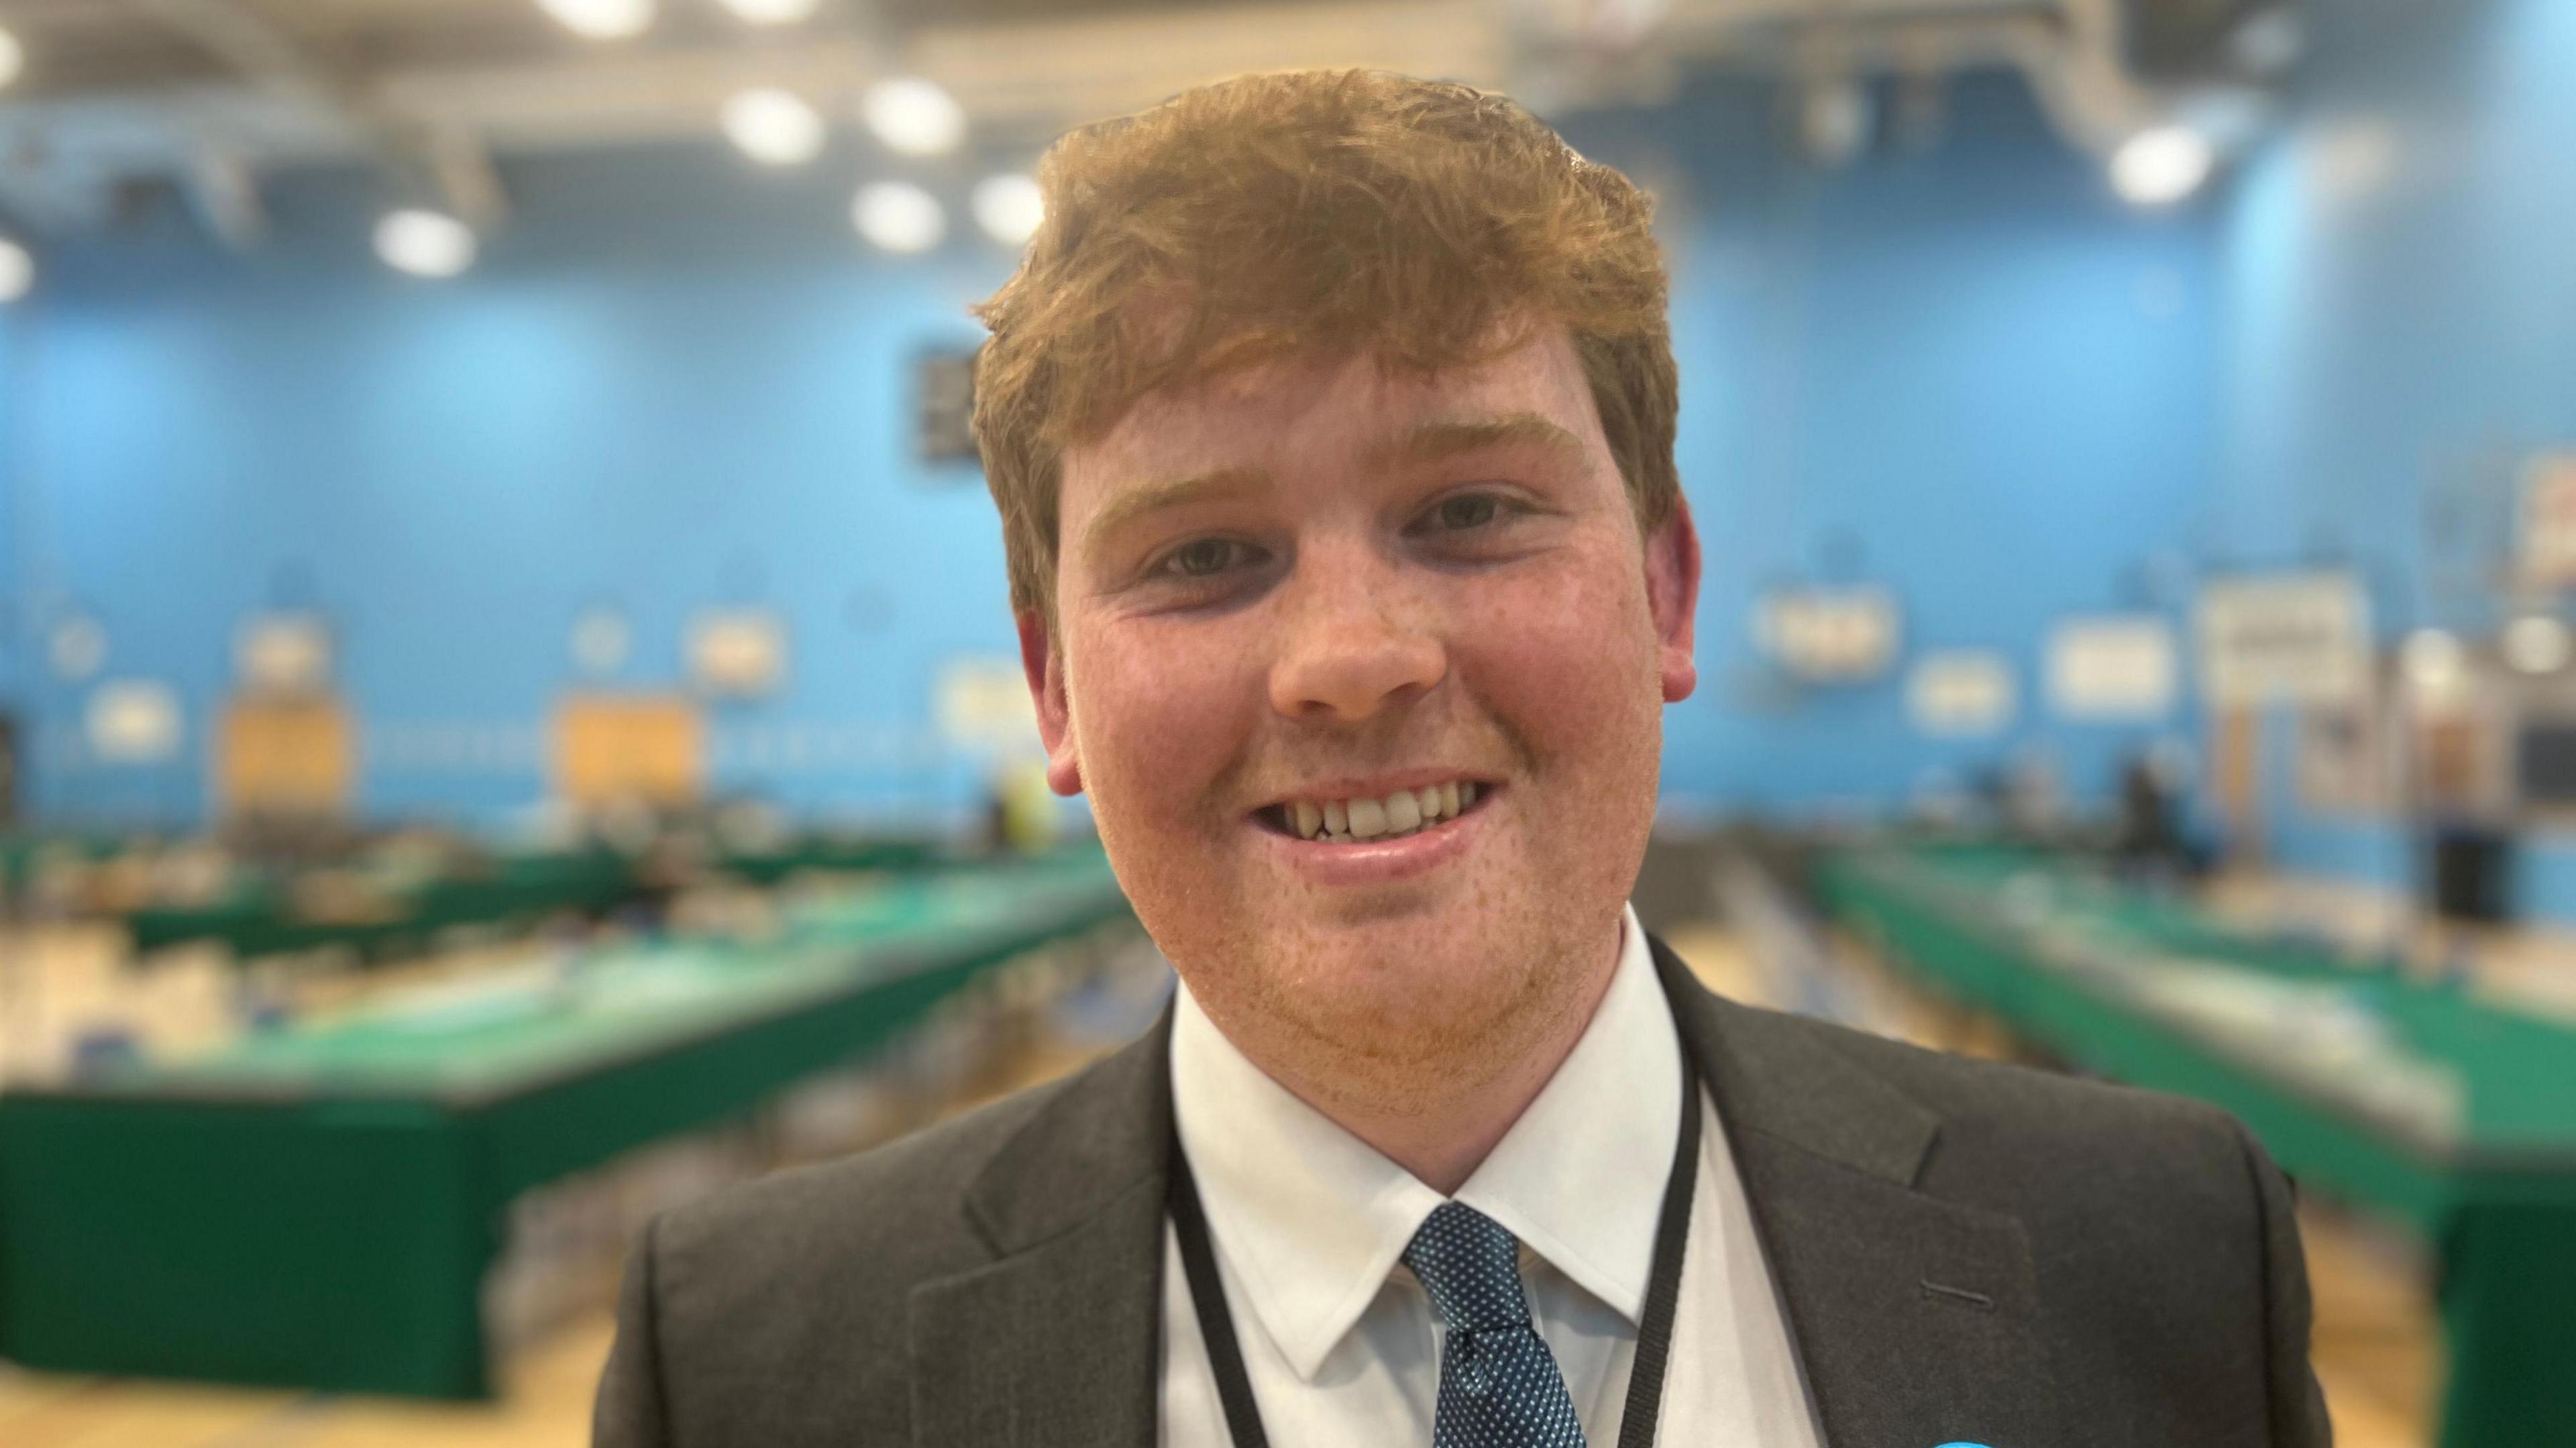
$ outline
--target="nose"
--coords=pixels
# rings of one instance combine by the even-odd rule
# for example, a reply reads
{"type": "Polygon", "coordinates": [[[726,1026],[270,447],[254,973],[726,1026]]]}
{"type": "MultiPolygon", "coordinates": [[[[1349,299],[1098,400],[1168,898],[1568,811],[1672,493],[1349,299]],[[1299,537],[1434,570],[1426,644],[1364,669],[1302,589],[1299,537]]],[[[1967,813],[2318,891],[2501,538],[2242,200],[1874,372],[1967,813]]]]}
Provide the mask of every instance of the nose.
{"type": "Polygon", "coordinates": [[[1288,718],[1319,722],[1358,723],[1438,685],[1446,672],[1446,651],[1432,624],[1432,610],[1406,588],[1398,567],[1357,547],[1308,549],[1300,556],[1285,614],[1284,639],[1269,676],[1272,707],[1288,718]]]}

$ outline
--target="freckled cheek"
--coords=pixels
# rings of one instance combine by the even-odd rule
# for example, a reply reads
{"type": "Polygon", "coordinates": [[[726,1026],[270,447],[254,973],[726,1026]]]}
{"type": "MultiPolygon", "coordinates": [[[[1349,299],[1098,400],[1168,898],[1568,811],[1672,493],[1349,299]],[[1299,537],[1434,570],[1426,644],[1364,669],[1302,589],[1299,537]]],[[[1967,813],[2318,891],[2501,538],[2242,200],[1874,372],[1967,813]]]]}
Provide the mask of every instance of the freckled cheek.
{"type": "Polygon", "coordinates": [[[1125,632],[1105,630],[1095,638],[1077,640],[1068,681],[1076,740],[1095,811],[1170,824],[1206,810],[1209,785],[1242,754],[1259,700],[1258,679],[1247,673],[1245,649],[1215,647],[1172,631],[1125,632]]]}
{"type": "Polygon", "coordinates": [[[1473,602],[1465,623],[1453,636],[1453,660],[1475,689],[1520,736],[1540,748],[1591,749],[1598,737],[1632,729],[1634,712],[1620,703],[1658,686],[1642,589],[1622,589],[1617,575],[1586,569],[1554,573],[1473,602]]]}

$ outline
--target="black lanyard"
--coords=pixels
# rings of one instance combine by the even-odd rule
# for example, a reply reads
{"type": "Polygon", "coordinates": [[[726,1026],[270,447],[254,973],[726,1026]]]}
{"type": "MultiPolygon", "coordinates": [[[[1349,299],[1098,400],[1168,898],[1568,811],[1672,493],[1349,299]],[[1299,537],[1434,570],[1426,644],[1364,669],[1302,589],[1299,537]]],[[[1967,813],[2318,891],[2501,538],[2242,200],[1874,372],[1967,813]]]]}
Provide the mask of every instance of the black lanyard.
{"type": "MultiPolygon", "coordinates": [[[[1655,1438],[1688,1237],[1698,1165],[1701,1116],[1695,1077],[1686,1049],[1682,1054],[1682,1112],[1677,1145],[1654,1240],[1650,1275],[1617,1443],[1619,1448],[1649,1448],[1655,1438]]],[[[1200,1328],[1233,1444],[1238,1448],[1269,1448],[1245,1367],[1191,1171],[1175,1133],[1171,1148],[1168,1206],[1200,1328]]]]}

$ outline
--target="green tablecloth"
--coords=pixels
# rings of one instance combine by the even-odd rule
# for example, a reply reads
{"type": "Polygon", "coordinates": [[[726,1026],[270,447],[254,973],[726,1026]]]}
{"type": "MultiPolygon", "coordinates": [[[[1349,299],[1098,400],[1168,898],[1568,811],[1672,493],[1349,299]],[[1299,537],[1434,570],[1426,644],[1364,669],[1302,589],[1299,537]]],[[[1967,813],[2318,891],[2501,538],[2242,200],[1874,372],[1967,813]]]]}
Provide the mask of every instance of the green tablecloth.
{"type": "Polygon", "coordinates": [[[40,861],[66,856],[86,863],[112,859],[129,847],[129,841],[120,835],[30,834],[0,832],[0,887],[12,891],[23,889],[36,873],[40,861]]]}
{"type": "Polygon", "coordinates": [[[479,1293],[512,1197],[642,1144],[740,1115],[800,1079],[860,1057],[996,962],[1126,913],[1104,861],[1092,856],[912,878],[797,920],[779,939],[755,947],[689,943],[592,955],[314,1027],[256,1036],[217,1056],[71,1089],[0,1093],[0,1354],[30,1367],[460,1397],[489,1390],[479,1293]]]}
{"type": "Polygon", "coordinates": [[[2576,1439],[2576,1029],[2485,1004],[2454,986],[2413,981],[2382,964],[2344,959],[2321,946],[2234,934],[2181,905],[2078,876],[2026,851],[1956,848],[1843,851],[1819,862],[1815,883],[1829,910],[1906,964],[2080,1066],[2112,1078],[2207,1099],[2240,1116],[2302,1185],[2411,1223],[2441,1260],[2441,1299],[2451,1362],[2441,1441],[2449,1448],[2562,1448],[2576,1439]]]}
{"type": "Polygon", "coordinates": [[[201,906],[152,907],[132,912],[125,919],[138,954],[201,939],[221,944],[243,959],[343,944],[371,958],[427,948],[439,933],[457,926],[539,916],[563,910],[599,911],[637,892],[634,861],[610,850],[504,855],[485,873],[435,876],[393,891],[383,918],[351,919],[314,918],[299,912],[287,891],[271,880],[249,885],[227,899],[201,906]]]}
{"type": "Polygon", "coordinates": [[[896,838],[809,836],[790,841],[772,850],[728,849],[719,858],[718,869],[756,884],[773,884],[792,875],[809,872],[837,872],[921,868],[937,861],[940,849],[929,840],[896,838]]]}
{"type": "MultiPolygon", "coordinates": [[[[343,945],[371,959],[429,949],[441,932],[464,925],[528,919],[561,911],[598,912],[636,895],[648,885],[639,859],[603,848],[503,854],[474,872],[432,876],[388,890],[382,918],[317,918],[299,910],[288,887],[276,879],[253,879],[225,899],[202,905],[150,907],[125,916],[137,954],[195,941],[219,943],[241,959],[343,945]]],[[[939,847],[927,840],[907,837],[811,835],[792,838],[771,849],[727,849],[711,857],[712,870],[765,886],[801,873],[923,869],[940,863],[939,847]]]]}

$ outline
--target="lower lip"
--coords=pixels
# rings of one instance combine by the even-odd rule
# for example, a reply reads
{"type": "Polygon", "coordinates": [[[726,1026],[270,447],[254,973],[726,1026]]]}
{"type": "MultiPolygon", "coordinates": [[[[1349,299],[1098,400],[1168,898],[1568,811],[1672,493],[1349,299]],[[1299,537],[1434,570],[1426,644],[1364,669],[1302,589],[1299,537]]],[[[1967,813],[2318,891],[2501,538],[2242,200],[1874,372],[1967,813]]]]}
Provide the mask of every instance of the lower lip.
{"type": "Polygon", "coordinates": [[[1482,799],[1477,807],[1455,818],[1399,838],[1350,844],[1329,843],[1282,834],[1254,822],[1246,822],[1292,871],[1314,884],[1336,887],[1382,885],[1421,876],[1457,859],[1472,847],[1492,806],[1482,799]]]}

